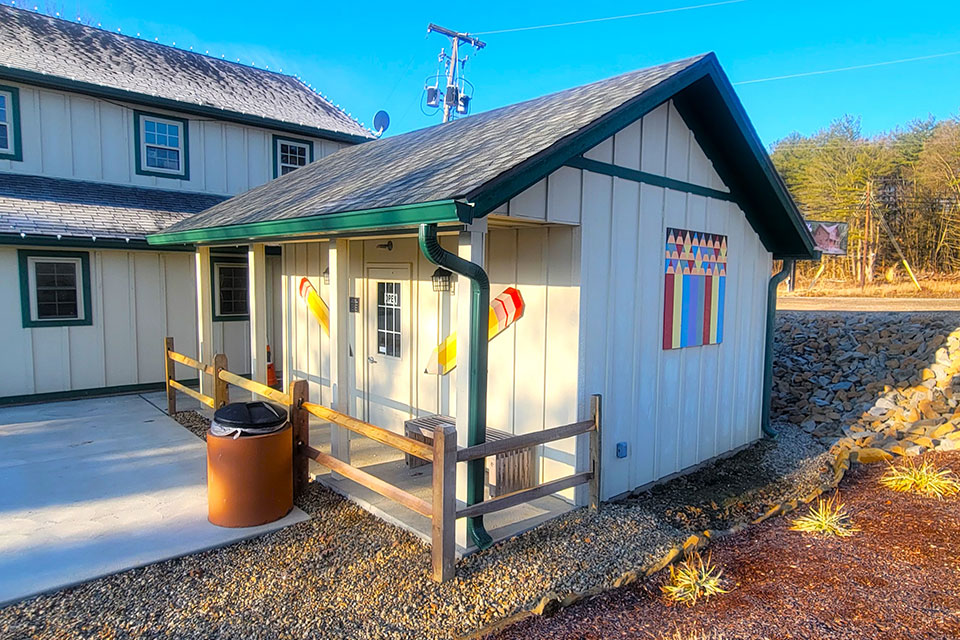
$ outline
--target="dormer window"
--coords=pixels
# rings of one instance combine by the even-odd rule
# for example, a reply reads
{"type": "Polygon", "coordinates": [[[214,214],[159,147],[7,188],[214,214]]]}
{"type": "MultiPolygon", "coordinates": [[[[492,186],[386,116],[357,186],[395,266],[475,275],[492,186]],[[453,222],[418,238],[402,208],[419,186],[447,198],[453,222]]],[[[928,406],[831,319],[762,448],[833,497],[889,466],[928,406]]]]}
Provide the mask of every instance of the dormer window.
{"type": "Polygon", "coordinates": [[[135,136],[137,143],[137,173],[143,175],[188,179],[187,143],[188,139],[188,122],[183,119],[139,112],[135,112],[135,136]]]}
{"type": "Polygon", "coordinates": [[[313,143],[307,140],[301,140],[274,135],[273,139],[274,147],[274,178],[287,174],[313,161],[313,143]]]}
{"type": "Polygon", "coordinates": [[[4,85],[0,85],[0,159],[22,161],[19,125],[19,93],[17,88],[4,85]]]}

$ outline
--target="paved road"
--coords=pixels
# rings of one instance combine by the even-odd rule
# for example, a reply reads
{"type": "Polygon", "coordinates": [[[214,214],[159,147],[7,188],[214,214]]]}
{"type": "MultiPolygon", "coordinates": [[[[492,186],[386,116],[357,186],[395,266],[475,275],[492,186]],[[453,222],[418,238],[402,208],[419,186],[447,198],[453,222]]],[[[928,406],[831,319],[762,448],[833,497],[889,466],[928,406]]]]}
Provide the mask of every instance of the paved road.
{"type": "Polygon", "coordinates": [[[881,298],[867,297],[861,298],[839,297],[795,297],[779,296],[777,302],[777,310],[788,311],[898,311],[902,312],[923,311],[960,311],[960,298],[881,298]]]}

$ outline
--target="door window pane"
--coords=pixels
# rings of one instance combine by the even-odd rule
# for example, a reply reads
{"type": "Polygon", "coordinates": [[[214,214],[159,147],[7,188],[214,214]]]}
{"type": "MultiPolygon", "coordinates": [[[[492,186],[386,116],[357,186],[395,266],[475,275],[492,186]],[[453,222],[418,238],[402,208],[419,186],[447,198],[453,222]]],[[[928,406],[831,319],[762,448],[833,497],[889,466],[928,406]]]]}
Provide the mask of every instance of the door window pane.
{"type": "Polygon", "coordinates": [[[377,282],[377,325],[378,353],[397,358],[401,357],[401,311],[400,304],[401,282],[377,282]]]}

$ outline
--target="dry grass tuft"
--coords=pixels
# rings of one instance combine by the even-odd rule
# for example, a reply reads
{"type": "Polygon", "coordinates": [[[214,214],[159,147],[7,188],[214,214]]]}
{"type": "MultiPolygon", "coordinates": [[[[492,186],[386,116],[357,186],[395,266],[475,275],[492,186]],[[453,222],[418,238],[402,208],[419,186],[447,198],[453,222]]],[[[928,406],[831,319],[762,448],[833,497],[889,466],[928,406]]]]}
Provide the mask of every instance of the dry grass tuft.
{"type": "Polygon", "coordinates": [[[668,601],[682,603],[691,606],[697,603],[701,599],[707,599],[712,596],[729,592],[723,586],[722,571],[714,565],[709,555],[704,559],[699,552],[693,552],[677,565],[670,567],[670,581],[661,588],[668,601]]]}
{"type": "Polygon", "coordinates": [[[935,497],[940,500],[947,496],[957,495],[960,491],[960,484],[950,469],[941,469],[928,460],[923,461],[918,467],[912,459],[897,465],[891,465],[880,479],[881,485],[898,492],[908,492],[930,497],[935,497]]]}
{"type": "Polygon", "coordinates": [[[807,514],[793,520],[791,530],[830,536],[848,537],[853,535],[857,530],[852,524],[844,504],[839,501],[839,496],[835,495],[828,499],[818,498],[816,506],[811,506],[807,514]]]}

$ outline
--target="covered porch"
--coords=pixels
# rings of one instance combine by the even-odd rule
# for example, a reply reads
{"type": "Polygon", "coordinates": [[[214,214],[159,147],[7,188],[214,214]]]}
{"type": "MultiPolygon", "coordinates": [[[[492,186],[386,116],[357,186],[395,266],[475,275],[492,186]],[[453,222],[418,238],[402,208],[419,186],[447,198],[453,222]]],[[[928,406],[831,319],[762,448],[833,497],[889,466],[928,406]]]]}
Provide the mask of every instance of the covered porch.
{"type": "MultiPolygon", "coordinates": [[[[489,297],[495,298],[511,287],[540,302],[525,320],[521,307],[496,338],[487,337],[497,318],[487,301],[478,301],[473,280],[436,265],[424,249],[418,225],[307,234],[247,245],[251,379],[268,384],[265,319],[279,310],[282,328],[280,388],[287,393],[296,381],[306,381],[306,401],[404,438],[410,434],[406,423],[430,416],[452,416],[459,450],[487,442],[486,434],[499,432],[500,439],[543,433],[546,428],[578,423],[576,297],[574,274],[557,268],[549,278],[533,260],[558,248],[568,256],[575,250],[574,228],[496,217],[475,222],[424,223],[424,233],[433,235],[439,250],[490,274],[489,297]],[[281,252],[280,296],[267,296],[264,261],[270,250],[281,252]],[[471,341],[476,333],[475,315],[480,318],[485,360],[495,365],[478,369],[471,341]],[[564,325],[546,322],[546,298],[558,305],[554,316],[568,319],[564,325]],[[477,437],[477,406],[484,397],[486,435],[477,437]],[[567,346],[566,362],[561,362],[563,349],[546,350],[550,339],[567,346]],[[536,258],[517,249],[520,243],[536,246],[536,258]],[[476,388],[481,370],[489,390],[476,388]],[[543,386],[550,386],[552,398],[543,397],[543,386]],[[487,313],[473,313],[479,303],[487,313]]],[[[470,532],[471,517],[456,518],[455,552],[458,556],[518,534],[586,502],[591,464],[585,426],[571,436],[534,442],[522,448],[532,469],[528,484],[498,488],[497,455],[455,464],[456,511],[515,493],[512,503],[473,517],[478,533],[470,532]]],[[[438,482],[432,464],[412,465],[405,450],[366,429],[354,430],[310,413],[308,446],[430,505],[438,482]]],[[[416,511],[394,496],[311,459],[310,470],[316,479],[380,517],[430,542],[434,536],[434,516],[416,511]]],[[[202,272],[210,253],[227,244],[209,243],[196,249],[200,362],[213,362],[214,350],[205,335],[212,322],[210,277],[202,272]]],[[[214,396],[215,379],[201,374],[201,394],[214,396]]]]}

